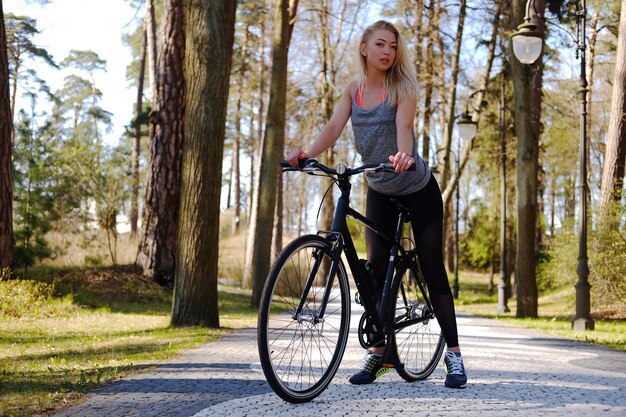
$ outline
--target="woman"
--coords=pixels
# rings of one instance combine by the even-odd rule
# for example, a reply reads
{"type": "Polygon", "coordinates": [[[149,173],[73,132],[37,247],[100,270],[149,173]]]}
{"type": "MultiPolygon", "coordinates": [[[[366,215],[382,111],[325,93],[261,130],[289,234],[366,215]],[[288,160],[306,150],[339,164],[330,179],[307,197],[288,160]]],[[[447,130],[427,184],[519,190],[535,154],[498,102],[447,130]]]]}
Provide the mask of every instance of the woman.
{"type": "MultiPolygon", "coordinates": [[[[431,295],[433,306],[447,345],[444,361],[446,372],[445,386],[452,388],[464,388],[467,380],[459,346],[454,304],[442,256],[442,227],[443,209],[440,189],[424,160],[417,154],[413,126],[418,94],[416,77],[409,60],[406,44],[396,28],[390,22],[378,21],[364,31],[359,47],[360,59],[363,74],[362,81],[351,81],[345,88],[332,117],[307,152],[297,149],[290,152],[286,159],[295,167],[300,159],[314,158],[332,146],[340,136],[348,120],[351,119],[357,151],[361,156],[363,163],[379,163],[387,159],[392,162],[396,173],[367,173],[368,186],[366,216],[391,234],[395,231],[397,217],[389,214],[397,209],[390,199],[397,198],[409,208],[418,257],[431,295]],[[418,168],[414,171],[406,171],[413,163],[418,168]]],[[[367,256],[373,270],[373,276],[381,283],[385,278],[390,248],[389,244],[366,228],[367,256]]],[[[350,378],[352,384],[368,384],[391,369],[382,366],[381,357],[385,346],[375,346],[366,353],[363,369],[350,378]]]]}

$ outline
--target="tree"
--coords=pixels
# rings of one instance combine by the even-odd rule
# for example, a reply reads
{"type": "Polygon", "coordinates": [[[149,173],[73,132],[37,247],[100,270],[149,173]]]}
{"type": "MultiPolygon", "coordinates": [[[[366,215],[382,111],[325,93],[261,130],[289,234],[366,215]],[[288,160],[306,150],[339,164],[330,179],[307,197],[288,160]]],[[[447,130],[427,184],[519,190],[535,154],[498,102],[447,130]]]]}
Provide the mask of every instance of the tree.
{"type": "Polygon", "coordinates": [[[175,250],[180,199],[180,184],[183,132],[184,96],[184,59],[185,49],[182,0],[164,0],[161,28],[161,50],[158,57],[156,76],[156,96],[153,100],[154,106],[150,118],[150,160],[147,173],[147,182],[141,234],[137,259],[137,263],[143,268],[143,272],[156,282],[169,285],[173,283],[175,267],[175,250]]]}
{"type": "Polygon", "coordinates": [[[36,126],[36,93],[29,93],[31,100],[31,112],[29,116],[22,109],[18,114],[15,124],[16,131],[13,152],[13,181],[14,232],[15,244],[14,265],[16,269],[20,267],[27,268],[40,260],[50,256],[52,252],[45,238],[46,233],[52,228],[52,222],[56,220],[55,195],[50,178],[54,176],[54,156],[48,130],[50,124],[45,124],[41,127],[36,126]]]}
{"type": "Polygon", "coordinates": [[[89,112],[93,125],[93,133],[96,149],[96,161],[100,161],[102,146],[98,126],[98,121],[103,113],[97,106],[98,99],[101,94],[96,85],[94,74],[97,71],[106,71],[106,60],[100,58],[94,51],[88,50],[71,50],[68,56],[60,63],[64,67],[73,67],[81,70],[85,72],[89,75],[89,83],[91,90],[91,106],[89,112]]]}
{"type": "MultiPolygon", "coordinates": [[[[517,317],[538,317],[538,297],[536,275],[535,237],[537,218],[538,151],[540,131],[541,101],[541,93],[543,73],[543,64],[541,58],[531,65],[525,65],[519,62],[510,49],[510,57],[515,95],[515,130],[517,138],[517,161],[516,165],[517,179],[516,183],[517,209],[517,250],[516,263],[517,317]]],[[[511,8],[511,25],[515,26],[522,22],[525,14],[526,0],[513,0],[511,8]]],[[[541,32],[545,32],[545,24],[534,10],[544,10],[546,3],[542,0],[535,0],[535,7],[530,10],[532,21],[541,32]]]]}
{"type": "Polygon", "coordinates": [[[242,131],[241,133],[242,103],[244,92],[246,72],[248,43],[250,31],[250,26],[248,22],[244,22],[245,27],[241,43],[241,56],[240,67],[238,73],[237,90],[237,99],[235,113],[235,130],[233,138],[231,173],[234,183],[230,185],[234,192],[234,209],[232,223],[232,234],[238,233],[241,219],[241,187],[240,152],[242,131]]]}
{"type": "MultiPolygon", "coordinates": [[[[461,49],[467,3],[465,0],[460,0],[459,16],[456,35],[454,45],[454,53],[452,57],[451,72],[451,79],[449,83],[449,89],[446,100],[447,118],[444,127],[442,148],[443,152],[439,163],[440,179],[440,185],[443,190],[447,188],[451,173],[451,167],[450,160],[454,123],[456,119],[455,111],[457,98],[458,79],[460,68],[461,49]]],[[[451,226],[451,220],[452,207],[451,200],[444,200],[443,228],[442,229],[443,235],[442,240],[448,260],[449,268],[453,268],[452,233],[449,233],[451,226]]]]}
{"type": "MultiPolygon", "coordinates": [[[[146,33],[148,69],[152,104],[154,105],[157,95],[156,75],[157,67],[157,52],[156,29],[156,16],[154,4],[154,0],[146,0],[146,10],[144,18],[144,29],[146,33]]],[[[164,2],[163,7],[165,7],[167,2],[164,2]]]]}
{"type": "Polygon", "coordinates": [[[25,16],[17,16],[9,13],[6,17],[7,26],[6,33],[9,62],[9,66],[13,82],[11,96],[11,120],[14,121],[16,99],[17,93],[17,89],[22,72],[22,65],[25,57],[36,58],[40,59],[51,67],[58,68],[52,57],[46,50],[35,45],[32,41],[33,37],[40,33],[37,27],[36,20],[25,16]]]}
{"type": "MultiPolygon", "coordinates": [[[[324,0],[320,5],[315,17],[319,20],[318,30],[319,58],[320,69],[317,84],[317,92],[321,106],[322,119],[324,124],[328,123],[332,116],[338,96],[337,79],[340,66],[344,64],[347,43],[344,43],[344,48],[340,51],[340,45],[344,37],[343,25],[347,20],[346,15],[358,15],[360,5],[357,3],[356,10],[352,10],[353,6],[346,0],[342,0],[337,11],[333,6],[333,1],[324,0]],[[333,23],[334,18],[336,22],[336,27],[333,23]]],[[[328,231],[331,227],[335,209],[334,198],[326,198],[323,203],[319,228],[328,231]]],[[[336,147],[331,147],[319,156],[320,161],[329,166],[335,166],[336,147]]],[[[328,178],[323,178],[321,188],[325,190],[332,186],[332,180],[328,178]]],[[[354,30],[353,25],[349,30],[350,35],[354,30]]]]}
{"type": "Polygon", "coordinates": [[[252,212],[252,199],[255,193],[255,184],[256,180],[255,173],[257,159],[255,159],[263,140],[264,128],[264,119],[266,88],[266,21],[269,17],[269,12],[266,0],[261,0],[252,6],[259,27],[258,48],[257,57],[258,67],[256,71],[256,77],[258,81],[257,86],[258,91],[256,97],[250,103],[250,126],[247,146],[249,159],[249,196],[247,200],[246,219],[248,225],[250,223],[252,212]],[[255,114],[258,118],[255,132],[254,125],[254,120],[255,114]],[[253,104],[256,100],[256,106],[253,104]]]}
{"type": "Polygon", "coordinates": [[[276,200],[276,193],[279,170],[279,161],[283,151],[285,132],[285,120],[288,56],[288,50],[297,9],[298,0],[276,0],[275,6],[274,26],[272,38],[272,57],[273,63],[271,72],[270,99],[268,107],[266,128],[258,167],[248,241],[244,280],[253,288],[252,307],[258,307],[266,276],[270,267],[271,241],[276,200]]]}
{"type": "Polygon", "coordinates": [[[220,327],[217,304],[217,275],[219,232],[219,204],[220,198],[223,149],[229,81],[234,35],[236,3],[229,0],[206,2],[202,0],[186,0],[185,5],[186,36],[185,53],[185,85],[186,89],[184,125],[185,129],[182,164],[180,216],[176,254],[178,261],[175,276],[175,286],[172,313],[172,326],[205,324],[211,327],[220,327]]]}
{"type": "Polygon", "coordinates": [[[132,162],[132,170],[131,174],[132,178],[131,206],[130,219],[130,232],[132,237],[137,236],[139,215],[139,170],[141,149],[142,127],[144,117],[143,101],[144,89],[145,67],[147,51],[147,31],[143,27],[142,34],[142,41],[140,49],[139,68],[139,73],[137,79],[137,95],[135,108],[134,133],[134,140],[132,162]]]}
{"type": "MultiPolygon", "coordinates": [[[[452,73],[446,105],[448,115],[444,129],[443,155],[440,163],[440,167],[439,171],[441,172],[440,181],[441,188],[445,191],[450,175],[450,159],[452,140],[452,134],[454,127],[457,87],[457,83],[460,67],[460,54],[466,13],[467,1],[461,0],[460,4],[459,17],[454,47],[454,54],[452,58],[453,62],[451,72],[452,73]]],[[[448,216],[444,214],[444,220],[445,222],[448,216]]],[[[446,229],[444,225],[444,234],[446,229]]],[[[446,206],[444,203],[444,211],[446,206]]]]}
{"type": "MultiPolygon", "coordinates": [[[[432,104],[434,85],[434,72],[433,70],[435,57],[434,52],[435,37],[432,30],[427,35],[426,53],[421,68],[424,68],[423,73],[419,73],[419,80],[424,89],[423,115],[422,144],[422,151],[421,156],[428,162],[431,140],[430,136],[432,108],[432,104]]],[[[438,1],[431,1],[428,10],[428,19],[429,25],[433,25],[440,9],[438,1]]]]}
{"type": "Polygon", "coordinates": [[[6,32],[4,20],[4,14],[1,0],[0,1],[0,270],[12,267],[13,261],[14,239],[12,221],[12,176],[11,172],[12,166],[12,122],[10,102],[7,44],[6,32]]]}
{"type": "MultiPolygon", "coordinates": [[[[142,154],[146,154],[147,146],[143,145],[143,138],[148,136],[148,115],[151,110],[151,102],[145,99],[148,52],[148,27],[145,17],[139,23],[135,31],[122,36],[124,44],[130,49],[133,59],[127,67],[126,76],[129,85],[136,86],[137,90],[134,112],[134,116],[131,120],[126,133],[129,138],[133,136],[133,143],[129,145],[132,149],[131,172],[131,195],[129,221],[130,225],[130,236],[135,238],[138,234],[141,180],[144,174],[142,167],[142,154]]],[[[140,7],[138,3],[133,2],[134,7],[140,7]]]]}
{"type": "Polygon", "coordinates": [[[620,201],[622,196],[624,174],[626,159],[626,0],[622,0],[616,58],[615,59],[615,70],[608,135],[606,147],[601,189],[601,205],[605,206],[612,201],[620,201]]]}

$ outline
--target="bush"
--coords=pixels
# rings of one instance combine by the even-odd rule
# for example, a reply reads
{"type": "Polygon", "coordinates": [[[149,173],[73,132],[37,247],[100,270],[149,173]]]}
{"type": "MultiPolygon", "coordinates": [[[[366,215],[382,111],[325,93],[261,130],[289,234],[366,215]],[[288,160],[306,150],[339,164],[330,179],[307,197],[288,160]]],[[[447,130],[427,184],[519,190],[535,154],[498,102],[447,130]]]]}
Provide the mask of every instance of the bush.
{"type": "Polygon", "coordinates": [[[53,298],[54,287],[49,284],[31,280],[11,279],[3,279],[0,279],[0,315],[4,316],[20,318],[25,317],[41,317],[62,316],[66,315],[75,308],[72,304],[70,300],[59,300],[53,298]]]}
{"type": "Polygon", "coordinates": [[[562,231],[558,235],[554,236],[549,245],[542,254],[537,266],[537,284],[539,292],[549,291],[575,284],[577,280],[578,238],[574,232],[572,221],[568,221],[564,226],[562,231]]]}
{"type": "MultiPolygon", "coordinates": [[[[601,307],[612,304],[619,303],[623,304],[626,297],[626,235],[625,226],[618,220],[625,217],[626,211],[624,207],[613,208],[610,217],[601,217],[596,226],[588,235],[588,262],[590,270],[589,282],[592,286],[592,298],[594,306],[601,307]],[[610,226],[606,225],[609,220],[610,226]]],[[[577,268],[578,264],[579,240],[578,234],[574,232],[573,224],[564,225],[563,232],[555,236],[548,249],[546,260],[538,264],[538,287],[540,291],[548,291],[569,286],[574,286],[578,280],[577,268]]]]}
{"type": "Polygon", "coordinates": [[[592,234],[590,241],[590,251],[589,260],[591,272],[590,281],[593,286],[594,295],[608,304],[615,303],[623,303],[626,298],[626,225],[621,223],[626,216],[626,206],[612,204],[605,208],[600,217],[598,225],[592,234]]]}

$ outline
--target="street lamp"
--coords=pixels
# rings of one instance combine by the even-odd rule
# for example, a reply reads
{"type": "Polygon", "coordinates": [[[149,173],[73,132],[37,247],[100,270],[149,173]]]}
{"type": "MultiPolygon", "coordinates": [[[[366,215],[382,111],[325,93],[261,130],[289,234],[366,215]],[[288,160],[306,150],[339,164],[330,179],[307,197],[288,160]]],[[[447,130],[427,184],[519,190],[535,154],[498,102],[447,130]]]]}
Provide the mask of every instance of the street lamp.
{"type": "Polygon", "coordinates": [[[465,141],[471,140],[475,137],[477,130],[477,123],[473,121],[473,120],[467,108],[466,111],[462,114],[457,122],[457,124],[459,131],[459,136],[465,141]]]}
{"type": "Polygon", "coordinates": [[[541,54],[542,50],[544,34],[538,30],[538,26],[531,22],[530,11],[531,1],[534,7],[534,0],[527,0],[524,22],[517,27],[518,31],[512,34],[513,51],[518,60],[524,64],[531,64],[537,60],[541,54]]]}
{"type": "Polygon", "coordinates": [[[501,195],[500,218],[501,223],[500,230],[500,274],[498,286],[498,303],[497,312],[502,313],[509,312],[508,301],[510,287],[508,281],[508,277],[506,259],[507,255],[506,232],[507,209],[506,182],[506,136],[505,113],[505,84],[504,73],[502,73],[501,85],[499,103],[499,122],[501,138],[500,142],[501,146],[501,195]]]}
{"type": "MultiPolygon", "coordinates": [[[[453,290],[453,296],[456,300],[459,295],[459,278],[458,274],[459,266],[459,219],[460,183],[457,179],[455,202],[456,206],[455,211],[455,253],[453,290]]],[[[465,142],[470,141],[475,137],[477,130],[477,123],[472,118],[468,110],[466,104],[466,109],[457,122],[459,136],[465,142]]],[[[454,155],[455,157],[455,167],[457,178],[459,173],[459,164],[460,140],[457,147],[457,151],[454,155]]]]}
{"type": "MultiPolygon", "coordinates": [[[[499,113],[498,117],[501,136],[501,152],[500,156],[501,168],[501,200],[500,215],[501,219],[500,236],[500,274],[498,288],[498,304],[497,313],[503,313],[511,311],[507,306],[509,290],[506,263],[506,209],[506,137],[505,114],[505,86],[504,73],[501,80],[500,97],[488,90],[483,89],[473,92],[468,98],[466,106],[466,111],[458,122],[460,136],[466,135],[470,139],[475,136],[477,124],[470,118],[468,109],[470,102],[473,96],[479,93],[491,93],[498,100],[499,106],[499,113]]],[[[487,102],[482,100],[478,109],[472,106],[476,111],[480,111],[487,106],[487,102]]]]}
{"type": "MultiPolygon", "coordinates": [[[[578,92],[580,100],[580,138],[579,161],[579,225],[578,229],[579,235],[579,251],[577,271],[578,281],[575,286],[576,290],[576,315],[572,323],[572,329],[577,330],[594,330],[594,323],[590,315],[590,285],[588,280],[589,272],[587,250],[587,190],[586,186],[587,172],[587,138],[586,134],[587,120],[587,105],[586,96],[587,92],[586,67],[586,0],[576,1],[576,55],[580,60],[580,77],[579,82],[580,88],[578,92]]],[[[530,9],[532,0],[527,0],[525,23],[517,27],[519,31],[512,35],[513,49],[515,56],[523,63],[532,63],[539,57],[541,49],[535,45],[543,42],[543,35],[536,32],[536,26],[530,24],[530,9]],[[537,49],[539,49],[539,53],[535,56],[537,49]]]]}

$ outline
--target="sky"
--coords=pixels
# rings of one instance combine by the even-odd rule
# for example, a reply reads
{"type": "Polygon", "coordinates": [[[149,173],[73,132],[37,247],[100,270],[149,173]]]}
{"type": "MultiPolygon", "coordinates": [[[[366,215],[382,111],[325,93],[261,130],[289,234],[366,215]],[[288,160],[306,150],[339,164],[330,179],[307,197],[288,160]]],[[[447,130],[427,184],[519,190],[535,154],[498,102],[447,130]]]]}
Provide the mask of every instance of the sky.
{"type": "MultiPolygon", "coordinates": [[[[113,124],[112,131],[105,135],[105,142],[115,146],[124,131],[124,126],[129,123],[133,115],[133,106],[136,99],[136,89],[128,85],[125,75],[127,66],[131,60],[130,50],[121,42],[122,34],[129,32],[137,26],[134,18],[143,16],[143,11],[138,12],[130,6],[127,0],[54,0],[46,5],[42,6],[23,0],[4,0],[4,13],[12,13],[16,15],[23,15],[36,19],[39,33],[33,40],[36,45],[47,50],[58,64],[68,55],[70,50],[91,50],[107,61],[107,72],[99,72],[95,74],[96,85],[103,93],[101,107],[113,114],[112,119],[113,124]]],[[[27,65],[36,70],[39,77],[45,80],[53,91],[62,88],[64,76],[76,71],[68,70],[57,70],[35,60],[27,65]]],[[[30,107],[27,100],[23,99],[15,105],[17,109],[30,107]]],[[[39,104],[43,104],[43,98],[39,104]]]]}

